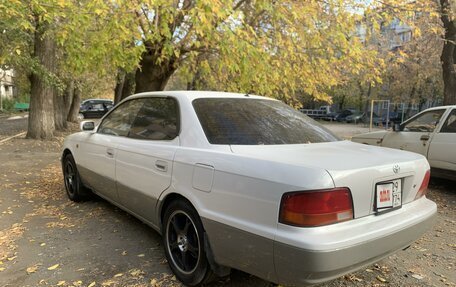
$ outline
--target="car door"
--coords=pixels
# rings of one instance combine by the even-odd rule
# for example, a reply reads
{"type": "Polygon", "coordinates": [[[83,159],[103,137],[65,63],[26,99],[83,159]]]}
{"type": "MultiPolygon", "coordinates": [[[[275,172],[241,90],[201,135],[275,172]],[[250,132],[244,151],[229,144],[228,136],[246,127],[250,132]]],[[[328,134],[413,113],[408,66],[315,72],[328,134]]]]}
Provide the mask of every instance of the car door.
{"type": "Polygon", "coordinates": [[[132,125],[127,139],[119,144],[117,148],[116,167],[116,176],[119,199],[122,206],[151,224],[156,225],[154,208],[161,193],[170,186],[174,155],[179,145],[179,112],[177,100],[170,97],[150,97],[139,99],[143,104],[132,125]]]}
{"type": "Polygon", "coordinates": [[[142,103],[135,101],[128,101],[119,106],[103,119],[96,132],[90,134],[83,143],[80,144],[81,153],[85,155],[79,164],[82,168],[79,168],[81,176],[86,184],[88,184],[95,192],[104,197],[113,201],[118,201],[118,196],[116,188],[115,175],[115,167],[116,147],[127,137],[131,124],[140,108],[142,103]]]}
{"type": "Polygon", "coordinates": [[[386,134],[382,142],[382,146],[405,150],[421,154],[427,156],[430,142],[445,110],[446,109],[437,109],[426,111],[417,115],[400,125],[400,131],[391,132],[386,134]]]}
{"type": "Polygon", "coordinates": [[[454,108],[448,112],[448,115],[445,120],[439,131],[435,134],[430,145],[428,156],[429,164],[434,168],[456,171],[456,108],[454,108]]]}

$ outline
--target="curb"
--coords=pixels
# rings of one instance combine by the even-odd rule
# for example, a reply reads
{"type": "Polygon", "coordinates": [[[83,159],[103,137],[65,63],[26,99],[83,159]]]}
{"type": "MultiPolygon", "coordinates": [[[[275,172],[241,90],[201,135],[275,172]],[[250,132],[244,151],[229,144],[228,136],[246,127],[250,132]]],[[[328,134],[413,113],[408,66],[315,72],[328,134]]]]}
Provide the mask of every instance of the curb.
{"type": "Polygon", "coordinates": [[[22,132],[13,136],[11,136],[7,138],[0,140],[0,145],[14,138],[19,137],[26,134],[28,132],[22,132]]]}
{"type": "Polygon", "coordinates": [[[16,120],[28,118],[28,114],[21,116],[12,116],[7,118],[6,120],[16,120]]]}

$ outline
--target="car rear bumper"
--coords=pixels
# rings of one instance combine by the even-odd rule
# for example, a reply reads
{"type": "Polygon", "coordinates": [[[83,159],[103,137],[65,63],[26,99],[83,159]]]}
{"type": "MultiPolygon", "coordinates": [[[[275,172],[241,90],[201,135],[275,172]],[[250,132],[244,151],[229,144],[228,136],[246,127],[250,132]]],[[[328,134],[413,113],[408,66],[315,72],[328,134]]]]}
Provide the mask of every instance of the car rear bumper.
{"type": "Polygon", "coordinates": [[[279,232],[274,244],[274,262],[278,283],[285,285],[298,286],[315,284],[330,280],[375,262],[397,250],[407,247],[433,225],[437,210],[435,203],[423,197],[396,210],[382,215],[372,215],[347,222],[333,225],[315,228],[299,228],[282,225],[279,226],[279,232]]]}

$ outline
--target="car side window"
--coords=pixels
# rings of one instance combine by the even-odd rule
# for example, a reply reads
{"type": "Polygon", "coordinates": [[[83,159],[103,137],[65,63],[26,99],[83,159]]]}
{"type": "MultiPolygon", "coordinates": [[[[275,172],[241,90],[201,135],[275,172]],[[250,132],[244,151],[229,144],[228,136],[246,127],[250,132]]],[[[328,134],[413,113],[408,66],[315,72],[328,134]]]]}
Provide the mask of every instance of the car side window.
{"type": "Polygon", "coordinates": [[[440,131],[442,133],[456,133],[456,109],[454,109],[450,114],[445,122],[442,127],[440,131]]]}
{"type": "Polygon", "coordinates": [[[97,111],[103,110],[104,108],[103,109],[103,104],[101,103],[95,103],[91,105],[91,109],[97,111]]]}
{"type": "Polygon", "coordinates": [[[146,98],[142,99],[144,104],[139,111],[133,123],[128,136],[129,137],[137,139],[158,140],[172,140],[177,136],[179,131],[178,116],[178,107],[176,99],[166,97],[168,98],[146,98]]]}
{"type": "Polygon", "coordinates": [[[131,126],[138,112],[143,104],[139,99],[135,99],[126,102],[120,105],[107,116],[100,125],[98,133],[117,136],[128,136],[131,126]]]}
{"type": "Polygon", "coordinates": [[[445,110],[441,109],[443,110],[434,110],[426,112],[409,122],[404,125],[403,131],[410,132],[433,132],[440,120],[440,119],[445,111],[445,110]]]}

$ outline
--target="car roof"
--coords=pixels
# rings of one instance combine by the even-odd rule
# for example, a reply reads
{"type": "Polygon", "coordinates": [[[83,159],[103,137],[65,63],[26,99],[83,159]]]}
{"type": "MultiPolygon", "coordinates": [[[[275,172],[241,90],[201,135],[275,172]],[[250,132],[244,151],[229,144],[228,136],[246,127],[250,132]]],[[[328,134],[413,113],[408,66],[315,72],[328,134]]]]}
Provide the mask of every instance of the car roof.
{"type": "Polygon", "coordinates": [[[236,93],[225,92],[207,91],[161,91],[157,92],[145,92],[129,96],[127,99],[137,98],[151,96],[149,97],[160,96],[170,96],[191,101],[198,98],[250,98],[257,99],[274,100],[276,99],[266,97],[248,94],[236,93]]]}
{"type": "Polygon", "coordinates": [[[436,110],[441,109],[456,108],[456,105],[446,105],[444,106],[438,106],[430,108],[424,110],[422,111],[436,110]]]}

